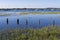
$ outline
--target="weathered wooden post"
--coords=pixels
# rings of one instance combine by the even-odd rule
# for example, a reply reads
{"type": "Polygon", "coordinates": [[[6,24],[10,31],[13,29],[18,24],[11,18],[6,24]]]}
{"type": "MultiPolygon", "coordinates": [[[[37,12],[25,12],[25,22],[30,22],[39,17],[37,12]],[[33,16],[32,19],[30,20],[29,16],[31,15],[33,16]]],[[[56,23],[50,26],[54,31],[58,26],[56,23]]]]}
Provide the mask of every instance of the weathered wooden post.
{"type": "Polygon", "coordinates": [[[7,22],[8,25],[8,17],[6,22],[7,22]]]}
{"type": "Polygon", "coordinates": [[[17,24],[19,24],[19,19],[17,19],[17,24]]]}
{"type": "Polygon", "coordinates": [[[26,25],[28,25],[28,20],[26,18],[26,25]]]}

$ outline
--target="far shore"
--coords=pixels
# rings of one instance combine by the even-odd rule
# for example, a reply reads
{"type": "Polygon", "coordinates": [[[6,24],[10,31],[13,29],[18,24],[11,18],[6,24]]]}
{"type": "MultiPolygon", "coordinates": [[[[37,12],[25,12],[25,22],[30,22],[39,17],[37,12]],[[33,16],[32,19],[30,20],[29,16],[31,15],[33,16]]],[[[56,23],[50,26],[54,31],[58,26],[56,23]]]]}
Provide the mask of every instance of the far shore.
{"type": "Polygon", "coordinates": [[[16,16],[16,15],[27,15],[27,14],[60,14],[60,12],[16,12],[16,13],[9,13],[8,11],[7,13],[0,13],[0,16],[10,16],[10,15],[15,15],[16,16]],[[15,14],[16,14],[16,15],[15,14]]]}

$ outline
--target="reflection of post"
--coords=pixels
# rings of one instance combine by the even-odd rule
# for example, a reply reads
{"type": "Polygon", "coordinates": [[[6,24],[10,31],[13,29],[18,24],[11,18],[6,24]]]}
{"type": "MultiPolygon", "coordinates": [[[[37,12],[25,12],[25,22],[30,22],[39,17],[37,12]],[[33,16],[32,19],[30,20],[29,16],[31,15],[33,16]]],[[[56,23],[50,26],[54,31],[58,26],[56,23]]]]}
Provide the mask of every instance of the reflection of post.
{"type": "Polygon", "coordinates": [[[7,19],[7,25],[8,23],[8,17],[7,19]]]}
{"type": "MultiPolygon", "coordinates": [[[[6,30],[6,40],[9,40],[9,30],[8,25],[6,26],[7,27],[6,30]]],[[[8,18],[6,19],[7,25],[8,23],[8,18]]]]}
{"type": "Polygon", "coordinates": [[[55,20],[53,20],[53,28],[55,25],[55,20]]]}
{"type": "Polygon", "coordinates": [[[28,20],[26,18],[26,25],[28,25],[28,20]]]}
{"type": "Polygon", "coordinates": [[[40,28],[40,19],[38,22],[40,28]]]}
{"type": "Polygon", "coordinates": [[[17,24],[19,24],[19,19],[17,19],[17,24]]]}

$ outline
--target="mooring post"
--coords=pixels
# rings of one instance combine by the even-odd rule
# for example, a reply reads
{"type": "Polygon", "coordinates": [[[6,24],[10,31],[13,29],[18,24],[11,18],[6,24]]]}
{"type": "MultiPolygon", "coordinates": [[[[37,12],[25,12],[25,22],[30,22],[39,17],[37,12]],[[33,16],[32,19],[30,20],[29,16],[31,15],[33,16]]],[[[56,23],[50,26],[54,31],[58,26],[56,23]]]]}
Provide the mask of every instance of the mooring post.
{"type": "Polygon", "coordinates": [[[8,23],[8,17],[7,19],[7,25],[8,23]]]}
{"type": "Polygon", "coordinates": [[[28,20],[26,18],[26,25],[28,25],[28,20]]]}
{"type": "Polygon", "coordinates": [[[17,19],[17,24],[19,24],[19,19],[17,19]]]}

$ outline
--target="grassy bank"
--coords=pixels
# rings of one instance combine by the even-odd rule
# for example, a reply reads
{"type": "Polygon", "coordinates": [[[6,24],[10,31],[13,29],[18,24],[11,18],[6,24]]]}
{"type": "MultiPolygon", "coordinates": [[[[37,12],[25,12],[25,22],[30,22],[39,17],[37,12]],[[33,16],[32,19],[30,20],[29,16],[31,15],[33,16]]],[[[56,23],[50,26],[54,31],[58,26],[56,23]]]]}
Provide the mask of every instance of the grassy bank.
{"type": "Polygon", "coordinates": [[[60,40],[60,27],[48,27],[50,28],[46,27],[45,28],[37,29],[21,29],[8,31],[0,32],[0,40],[60,40]]]}
{"type": "Polygon", "coordinates": [[[0,13],[0,16],[5,16],[16,15],[14,14],[18,15],[22,15],[33,14],[60,14],[60,12],[19,12],[15,13],[11,13],[13,14],[9,13],[0,13]]]}
{"type": "Polygon", "coordinates": [[[33,14],[60,14],[60,12],[22,12],[21,15],[33,14]]]}
{"type": "Polygon", "coordinates": [[[0,16],[10,16],[12,14],[0,14],[0,16]]]}

